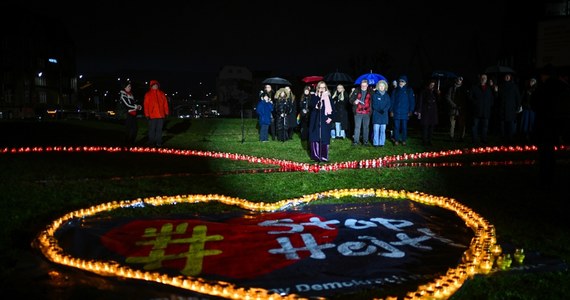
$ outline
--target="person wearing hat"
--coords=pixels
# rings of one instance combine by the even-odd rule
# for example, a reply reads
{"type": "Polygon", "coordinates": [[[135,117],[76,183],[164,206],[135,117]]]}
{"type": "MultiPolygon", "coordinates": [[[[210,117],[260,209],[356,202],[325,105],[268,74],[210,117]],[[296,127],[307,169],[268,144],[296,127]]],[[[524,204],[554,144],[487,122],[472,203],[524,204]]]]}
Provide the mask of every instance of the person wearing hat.
{"type": "Polygon", "coordinates": [[[120,105],[125,108],[123,113],[125,118],[126,145],[134,145],[136,141],[137,133],[138,135],[137,112],[142,109],[141,105],[137,104],[132,92],[132,86],[130,81],[123,82],[122,88],[120,92],[120,105]]]}
{"type": "Polygon", "coordinates": [[[409,118],[415,110],[415,97],[413,89],[407,86],[408,79],[406,75],[401,75],[398,79],[398,87],[392,91],[391,100],[390,116],[394,122],[394,145],[406,145],[408,128],[407,127],[409,118]]]}
{"type": "Polygon", "coordinates": [[[144,114],[148,121],[148,145],[151,146],[162,147],[162,132],[165,119],[169,114],[169,110],[168,101],[166,95],[159,87],[159,82],[156,80],[151,80],[149,84],[149,90],[145,93],[144,100],[144,114]]]}

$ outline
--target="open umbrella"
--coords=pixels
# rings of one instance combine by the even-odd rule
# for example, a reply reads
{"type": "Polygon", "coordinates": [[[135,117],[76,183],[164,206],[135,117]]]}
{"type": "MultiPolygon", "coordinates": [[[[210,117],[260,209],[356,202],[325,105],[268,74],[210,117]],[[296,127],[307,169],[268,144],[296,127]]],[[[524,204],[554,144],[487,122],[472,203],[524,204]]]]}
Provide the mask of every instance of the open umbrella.
{"type": "Polygon", "coordinates": [[[324,76],[324,80],[328,83],[351,83],[353,82],[353,78],[349,75],[346,73],[340,72],[336,71],[338,72],[329,73],[324,76]]]}
{"type": "Polygon", "coordinates": [[[441,89],[440,88],[440,81],[443,79],[451,79],[459,77],[454,73],[454,72],[442,70],[434,70],[436,71],[432,71],[431,77],[435,79],[437,79],[437,90],[441,89]]]}
{"type": "Polygon", "coordinates": [[[490,66],[485,69],[484,73],[489,74],[504,74],[508,73],[515,74],[516,72],[511,68],[506,66],[498,65],[493,65],[495,66],[490,66]]]}
{"type": "Polygon", "coordinates": [[[382,75],[377,73],[373,73],[371,70],[370,73],[368,73],[361,75],[356,79],[354,83],[356,84],[360,84],[363,79],[367,79],[370,86],[371,85],[375,85],[378,81],[383,80],[387,81],[386,77],[385,77],[382,75]]]}
{"type": "Polygon", "coordinates": [[[279,77],[269,77],[271,78],[267,78],[262,81],[263,84],[269,84],[291,86],[292,84],[286,79],[279,77]]]}
{"type": "Polygon", "coordinates": [[[457,78],[458,76],[454,72],[443,70],[433,70],[431,76],[433,78],[457,78]]]}
{"type": "Polygon", "coordinates": [[[311,84],[312,83],[316,83],[322,80],[323,80],[324,77],[322,76],[314,75],[312,76],[307,76],[301,79],[303,82],[311,84]]]}

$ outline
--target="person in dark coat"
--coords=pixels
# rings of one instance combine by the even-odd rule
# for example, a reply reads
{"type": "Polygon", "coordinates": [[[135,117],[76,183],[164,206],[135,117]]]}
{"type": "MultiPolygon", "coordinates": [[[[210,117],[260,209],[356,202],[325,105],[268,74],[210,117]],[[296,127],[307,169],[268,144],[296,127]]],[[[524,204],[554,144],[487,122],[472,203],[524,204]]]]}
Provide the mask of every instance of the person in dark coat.
{"type": "Polygon", "coordinates": [[[556,165],[557,158],[555,148],[561,142],[561,138],[565,133],[563,129],[568,124],[562,124],[562,120],[566,121],[570,119],[568,110],[570,109],[570,86],[567,81],[561,79],[558,74],[559,70],[554,66],[549,64],[539,69],[540,79],[532,99],[531,105],[536,114],[536,128],[535,136],[539,157],[539,173],[541,186],[545,188],[550,188],[562,183],[556,182],[558,171],[556,165]]]}
{"type": "Polygon", "coordinates": [[[482,73],[479,77],[479,83],[474,85],[471,90],[470,97],[472,118],[471,122],[472,128],[472,137],[474,143],[479,143],[481,140],[484,144],[488,142],[488,136],[489,122],[491,115],[491,111],[494,101],[494,97],[492,87],[489,86],[487,82],[487,75],[482,73]]]}
{"type": "Polygon", "coordinates": [[[292,91],[290,86],[287,86],[283,89],[285,89],[286,97],[287,100],[289,105],[290,111],[288,115],[288,139],[291,140],[298,126],[297,119],[297,109],[296,98],[293,92],[292,91]]]}
{"type": "Polygon", "coordinates": [[[142,106],[138,104],[133,95],[131,82],[128,81],[123,84],[123,88],[120,92],[120,100],[121,104],[125,109],[124,113],[125,121],[126,144],[130,146],[135,144],[138,132],[138,128],[137,113],[142,110],[142,106]]]}
{"type": "Polygon", "coordinates": [[[456,140],[463,141],[465,137],[468,115],[468,102],[469,92],[463,84],[463,77],[460,76],[455,79],[455,83],[449,88],[445,96],[448,107],[448,111],[450,124],[449,130],[450,140],[456,140]]]}
{"type": "Polygon", "coordinates": [[[301,141],[308,141],[309,112],[309,103],[313,93],[311,85],[304,86],[303,94],[298,102],[299,106],[298,108],[299,116],[299,125],[300,135],[301,141]]]}
{"type": "Polygon", "coordinates": [[[418,104],[416,109],[416,113],[420,123],[422,130],[422,142],[424,146],[432,145],[432,140],[433,134],[435,127],[438,123],[438,103],[440,94],[438,90],[435,89],[436,80],[430,80],[427,85],[420,94],[418,104]]]}
{"type": "Polygon", "coordinates": [[[373,135],[372,142],[374,147],[382,147],[385,145],[386,137],[386,127],[388,123],[389,119],[389,111],[391,103],[390,97],[387,90],[388,88],[388,83],[384,80],[379,80],[376,85],[376,89],[374,92],[372,100],[372,113],[373,135]]]}
{"type": "Polygon", "coordinates": [[[521,96],[522,97],[521,101],[522,113],[521,111],[520,121],[518,125],[519,131],[524,142],[530,142],[531,136],[533,134],[535,126],[535,112],[531,106],[533,96],[537,86],[537,82],[536,78],[530,78],[525,89],[525,90],[521,96]]]}
{"type": "Polygon", "coordinates": [[[310,114],[309,119],[309,149],[311,159],[318,162],[325,162],[329,160],[329,148],[331,136],[331,131],[333,112],[333,107],[331,99],[331,95],[325,82],[320,80],[317,85],[317,89],[316,93],[312,95],[309,105],[310,114]]]}
{"type": "Polygon", "coordinates": [[[516,130],[516,123],[517,113],[522,112],[521,101],[521,95],[518,86],[512,81],[512,74],[509,73],[504,75],[504,82],[500,85],[498,90],[499,104],[499,115],[501,135],[505,143],[512,143],[513,141],[516,130]]]}
{"type": "Polygon", "coordinates": [[[334,117],[333,115],[334,128],[331,130],[332,138],[346,138],[348,130],[349,119],[348,118],[349,96],[347,92],[342,84],[338,84],[335,91],[332,96],[332,100],[334,108],[334,117]]]}
{"type": "Polygon", "coordinates": [[[390,116],[394,119],[394,145],[406,145],[408,129],[408,124],[409,118],[415,110],[415,95],[413,89],[407,85],[408,79],[406,75],[401,75],[398,79],[398,87],[392,91],[391,98],[390,116]]]}
{"type": "MultiPolygon", "coordinates": [[[[266,93],[269,96],[273,103],[275,103],[273,100],[275,96],[275,92],[270,84],[265,84],[263,89],[264,90],[260,91],[260,98],[262,94],[262,93],[266,93]]],[[[275,140],[276,136],[275,125],[275,121],[274,110],[271,115],[271,119],[269,127],[269,131],[273,140],[275,140]]]]}
{"type": "Polygon", "coordinates": [[[279,89],[276,94],[274,106],[274,112],[275,120],[274,118],[275,132],[278,140],[283,142],[289,139],[288,132],[289,134],[289,114],[292,112],[291,103],[288,101],[285,89],[279,89]]]}

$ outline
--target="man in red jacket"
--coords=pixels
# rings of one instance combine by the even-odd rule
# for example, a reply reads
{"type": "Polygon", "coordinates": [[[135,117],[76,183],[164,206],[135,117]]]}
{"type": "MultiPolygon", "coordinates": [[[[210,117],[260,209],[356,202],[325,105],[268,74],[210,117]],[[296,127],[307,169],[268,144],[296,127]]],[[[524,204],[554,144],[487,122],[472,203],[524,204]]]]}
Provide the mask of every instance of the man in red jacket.
{"type": "Polygon", "coordinates": [[[168,101],[165,93],[159,89],[159,82],[156,80],[151,80],[149,84],[150,89],[145,93],[143,107],[144,105],[144,114],[148,121],[148,145],[151,146],[162,147],[162,132],[165,118],[169,115],[169,110],[168,101]]]}

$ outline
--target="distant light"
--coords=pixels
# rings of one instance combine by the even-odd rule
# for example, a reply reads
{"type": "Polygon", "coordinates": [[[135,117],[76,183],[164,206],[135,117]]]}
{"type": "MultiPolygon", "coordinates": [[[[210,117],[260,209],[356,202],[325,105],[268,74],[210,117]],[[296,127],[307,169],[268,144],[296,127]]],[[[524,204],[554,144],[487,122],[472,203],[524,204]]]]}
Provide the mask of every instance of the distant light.
{"type": "Polygon", "coordinates": [[[56,64],[58,63],[57,59],[53,58],[48,58],[48,62],[56,64]]]}
{"type": "Polygon", "coordinates": [[[83,75],[79,75],[79,79],[82,79],[83,75]]]}
{"type": "Polygon", "coordinates": [[[38,75],[38,77],[42,77],[43,73],[44,72],[39,72],[38,75]]]}

